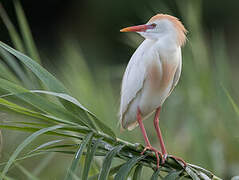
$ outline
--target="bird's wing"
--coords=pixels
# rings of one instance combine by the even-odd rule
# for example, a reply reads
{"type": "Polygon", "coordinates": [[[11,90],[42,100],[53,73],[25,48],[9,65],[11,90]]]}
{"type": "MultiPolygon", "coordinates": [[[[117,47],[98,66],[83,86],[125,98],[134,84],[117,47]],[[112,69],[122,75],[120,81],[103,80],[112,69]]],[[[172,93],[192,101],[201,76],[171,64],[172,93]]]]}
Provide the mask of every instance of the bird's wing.
{"type": "Polygon", "coordinates": [[[130,60],[125,71],[122,83],[121,92],[121,98],[120,111],[119,113],[121,122],[125,112],[126,112],[129,105],[136,96],[139,91],[143,88],[144,81],[146,77],[146,63],[148,62],[148,58],[151,58],[146,55],[145,50],[146,49],[151,46],[151,42],[147,40],[145,40],[138,48],[133,55],[130,60]]]}
{"type": "Polygon", "coordinates": [[[173,81],[172,86],[169,92],[168,97],[170,95],[173,90],[176,86],[179,80],[181,75],[182,63],[181,52],[179,57],[180,59],[180,60],[177,68],[175,73],[173,81]]]}

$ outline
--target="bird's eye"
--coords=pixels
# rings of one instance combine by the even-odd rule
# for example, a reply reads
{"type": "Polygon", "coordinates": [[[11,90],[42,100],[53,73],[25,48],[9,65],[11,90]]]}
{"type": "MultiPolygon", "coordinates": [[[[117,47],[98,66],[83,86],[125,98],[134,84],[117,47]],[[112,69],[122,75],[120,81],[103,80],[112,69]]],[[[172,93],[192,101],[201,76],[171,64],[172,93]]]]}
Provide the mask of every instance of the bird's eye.
{"type": "Polygon", "coordinates": [[[151,24],[152,27],[154,28],[158,25],[155,23],[151,24]]]}

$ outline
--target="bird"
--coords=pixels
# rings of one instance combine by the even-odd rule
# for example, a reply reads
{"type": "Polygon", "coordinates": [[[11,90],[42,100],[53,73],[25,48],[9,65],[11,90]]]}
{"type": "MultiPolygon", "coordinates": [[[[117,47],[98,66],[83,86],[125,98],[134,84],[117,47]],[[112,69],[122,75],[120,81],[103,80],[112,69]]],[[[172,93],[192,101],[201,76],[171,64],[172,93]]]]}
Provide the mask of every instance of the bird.
{"type": "MultiPolygon", "coordinates": [[[[131,57],[123,76],[121,87],[121,94],[119,116],[119,120],[122,129],[132,130],[139,125],[145,142],[145,147],[141,154],[145,154],[145,151],[150,150],[155,153],[157,160],[157,167],[159,167],[160,162],[164,164],[168,156],[159,125],[159,117],[162,106],[165,101],[174,89],[180,78],[182,67],[182,61],[181,48],[186,42],[187,31],[181,21],[177,18],[173,16],[165,14],[157,14],[151,18],[146,24],[128,27],[121,29],[120,32],[135,32],[142,36],[144,40],[139,46],[131,57]],[[158,150],[151,145],[144,127],[143,120],[147,119],[152,113],[155,113],[154,118],[154,125],[160,145],[161,151],[158,150]],[[161,161],[159,158],[160,155],[161,161]]],[[[185,161],[174,156],[170,156],[181,162],[186,166],[185,161]]]]}

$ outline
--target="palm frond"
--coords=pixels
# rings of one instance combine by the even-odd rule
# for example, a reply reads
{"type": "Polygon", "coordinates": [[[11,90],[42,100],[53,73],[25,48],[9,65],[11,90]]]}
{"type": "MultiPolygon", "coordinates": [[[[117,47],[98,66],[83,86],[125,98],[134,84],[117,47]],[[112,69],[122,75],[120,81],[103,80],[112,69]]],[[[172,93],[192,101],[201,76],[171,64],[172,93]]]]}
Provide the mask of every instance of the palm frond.
{"type": "MultiPolygon", "coordinates": [[[[32,131],[34,133],[21,143],[12,155],[6,165],[2,173],[2,178],[6,175],[11,165],[16,161],[17,157],[26,145],[30,144],[35,138],[42,134],[46,133],[58,136],[64,135],[63,136],[75,139],[77,142],[82,141],[77,151],[77,145],[72,146],[68,146],[75,155],[66,177],[66,179],[73,179],[73,175],[79,167],[78,165],[82,155],[85,156],[84,152],[87,145],[88,153],[86,155],[84,169],[83,178],[87,179],[93,158],[93,157],[98,155],[105,156],[103,163],[98,176],[98,179],[107,179],[110,174],[113,160],[119,158],[125,161],[115,173],[115,179],[123,179],[127,178],[132,170],[136,167],[134,174],[135,178],[140,176],[140,173],[143,167],[148,167],[154,169],[155,171],[152,176],[152,180],[156,177],[163,177],[163,179],[169,179],[181,177],[187,177],[193,179],[199,179],[206,176],[210,179],[217,179],[211,172],[190,164],[185,169],[181,163],[169,158],[159,171],[156,168],[156,159],[150,152],[145,155],[140,155],[140,151],[142,151],[142,145],[133,144],[119,139],[115,139],[111,132],[96,130],[89,122],[93,120],[84,115],[85,113],[97,118],[93,114],[84,107],[74,98],[67,93],[67,91],[61,83],[42,67],[30,58],[11,48],[3,43],[0,43],[1,47],[18,58],[30,68],[41,80],[45,85],[49,86],[52,91],[38,90],[28,90],[20,86],[3,79],[0,79],[1,84],[0,88],[12,93],[1,97],[1,104],[7,108],[15,110],[28,116],[40,118],[44,122],[49,122],[45,124],[21,122],[12,123],[15,125],[1,125],[2,128],[13,129],[23,131],[32,131]],[[69,103],[70,106],[75,108],[75,111],[66,107],[64,108],[54,103],[54,105],[45,97],[36,94],[45,94],[54,96],[60,99],[63,104],[69,103]],[[22,107],[13,102],[4,99],[10,96],[15,96],[18,100],[26,102],[38,109],[36,112],[26,107],[22,107]],[[58,125],[54,126],[48,121],[51,119],[63,119],[60,121],[53,121],[58,125]],[[73,126],[68,123],[69,121],[74,122],[73,126]],[[159,174],[163,172],[164,176],[159,174]],[[61,93],[56,93],[60,91],[61,93]]],[[[55,143],[60,143],[59,139],[45,143],[39,146],[30,152],[31,155],[43,151],[48,151],[53,148],[55,152],[66,152],[68,151],[66,146],[54,146],[55,143]]]]}
{"type": "MultiPolygon", "coordinates": [[[[17,120],[5,122],[0,125],[0,129],[5,129],[31,133],[16,149],[10,156],[9,160],[0,164],[4,168],[0,175],[0,179],[13,179],[7,175],[12,166],[16,166],[26,176],[31,179],[39,179],[17,162],[48,154],[59,153],[71,156],[72,161],[65,175],[65,180],[76,179],[98,179],[102,180],[111,179],[122,180],[130,177],[134,180],[139,179],[143,176],[143,169],[152,169],[151,180],[161,179],[165,180],[174,179],[191,179],[196,180],[203,179],[220,180],[214,174],[203,168],[188,163],[187,167],[172,158],[168,157],[165,163],[157,169],[157,160],[153,153],[147,151],[145,155],[140,154],[144,147],[140,144],[133,144],[127,141],[117,138],[115,134],[111,128],[85,107],[74,97],[69,92],[65,85],[43,67],[41,65],[41,60],[24,13],[19,1],[16,0],[14,4],[21,33],[21,37],[11,22],[5,11],[0,4],[0,15],[4,22],[7,28],[14,46],[13,48],[0,41],[0,55],[5,62],[0,64],[0,69],[5,73],[0,72],[0,88],[5,93],[0,96],[0,106],[10,111],[26,117],[24,121],[17,120]],[[32,148],[26,153],[23,151],[38,138],[38,137],[44,134],[54,138],[32,148]],[[43,87],[38,85],[43,83],[43,87]],[[26,67],[26,70],[21,67],[26,67]],[[42,87],[38,89],[35,87],[42,87]]],[[[225,89],[226,94],[237,114],[238,112],[238,107],[225,89]]],[[[203,65],[207,68],[207,63],[203,65]]],[[[41,167],[45,167],[44,163],[41,167]]]]}

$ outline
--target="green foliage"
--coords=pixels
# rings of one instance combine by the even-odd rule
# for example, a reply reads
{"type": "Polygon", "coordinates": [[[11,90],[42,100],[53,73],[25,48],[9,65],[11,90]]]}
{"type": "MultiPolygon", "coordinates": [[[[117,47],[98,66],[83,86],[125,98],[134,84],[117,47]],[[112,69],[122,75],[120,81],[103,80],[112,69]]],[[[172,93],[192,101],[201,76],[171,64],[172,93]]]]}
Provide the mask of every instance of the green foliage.
{"type": "MultiPolygon", "coordinates": [[[[41,115],[54,119],[60,119],[60,125],[52,126],[52,121],[50,124],[48,119],[41,118],[49,123],[42,125],[47,127],[41,129],[38,123],[23,123],[24,127],[21,128],[17,122],[14,126],[0,126],[4,128],[14,128],[17,130],[28,131],[27,127],[33,131],[37,130],[22,142],[11,156],[5,166],[2,173],[2,177],[6,177],[5,176],[11,166],[17,158],[17,157],[24,148],[36,138],[42,134],[49,132],[54,132],[58,129],[65,130],[57,134],[60,135],[67,135],[71,132],[75,135],[70,137],[82,140],[78,150],[75,151],[75,155],[65,179],[73,179],[74,175],[76,175],[76,171],[79,167],[79,162],[87,144],[88,144],[89,156],[87,155],[85,159],[85,172],[82,174],[86,177],[93,159],[93,155],[97,153],[97,147],[99,147],[101,156],[105,156],[105,158],[99,174],[99,179],[106,179],[108,177],[113,159],[117,157],[126,160],[126,161],[119,169],[116,173],[115,179],[126,179],[129,175],[130,171],[141,162],[145,166],[155,168],[155,158],[148,154],[146,155],[140,155],[140,149],[137,149],[138,146],[122,141],[100,131],[90,125],[94,123],[89,123],[90,119],[85,116],[79,119],[84,113],[90,113],[87,109],[82,106],[77,100],[67,94],[61,94],[49,91],[36,90],[30,91],[7,80],[1,79],[0,78],[1,88],[11,94],[4,97],[13,96],[19,101],[25,101],[37,110],[36,114],[41,112],[41,115]],[[80,111],[74,111],[66,109],[57,104],[50,101],[45,97],[35,94],[37,93],[41,93],[55,96],[68,103],[71,103],[80,108],[80,111]],[[93,137],[96,144],[91,148],[93,137]],[[74,126],[69,125],[68,121],[73,122],[74,126]],[[87,131],[78,131],[78,129],[85,130],[87,131]],[[38,126],[39,130],[33,127],[38,126]]],[[[43,68],[31,59],[6,45],[0,42],[0,46],[7,51],[22,60],[22,62],[28,62],[26,64],[39,79],[43,82],[51,82],[56,85],[61,84],[55,78],[43,68]],[[39,73],[39,71],[46,72],[44,73],[39,73]]],[[[178,162],[173,162],[167,161],[163,167],[165,168],[161,170],[170,173],[163,179],[168,179],[177,176],[187,176],[193,178],[197,177],[197,174],[204,173],[200,170],[196,169],[189,165],[186,169],[178,162]],[[187,169],[191,169],[189,174],[187,169]]],[[[60,141],[50,141],[41,145],[30,153],[36,153],[37,151],[50,152],[46,150],[53,148],[55,152],[69,153],[66,151],[58,151],[65,145],[59,146],[53,146],[51,145],[60,141]]],[[[28,115],[26,112],[31,113],[33,109],[23,108],[19,107],[13,103],[2,100],[3,104],[6,108],[18,110],[16,112],[28,115]]],[[[205,176],[214,177],[211,173],[206,171],[205,176]]],[[[137,167],[135,171],[135,176],[139,176],[139,171],[137,167]]]]}
{"type": "Polygon", "coordinates": [[[99,176],[98,179],[101,180],[105,180],[109,177],[108,176],[110,170],[111,164],[113,159],[116,155],[121,150],[123,146],[121,145],[119,145],[115,147],[107,153],[103,162],[100,173],[99,172],[99,176]]]}
{"type": "MultiPolygon", "coordinates": [[[[125,179],[129,177],[136,179],[212,179],[219,179],[212,173],[200,167],[189,164],[185,169],[180,162],[168,158],[165,164],[156,169],[156,158],[153,153],[148,152],[143,156],[139,154],[143,149],[143,145],[130,143],[131,141],[137,142],[139,138],[132,131],[131,139],[129,134],[120,136],[128,141],[117,138],[119,134],[116,125],[116,111],[113,106],[115,103],[113,87],[110,83],[110,70],[106,68],[95,73],[99,76],[94,78],[80,52],[76,42],[70,41],[64,46],[63,51],[57,58],[64,57],[70,64],[63,60],[61,77],[62,81],[59,80],[41,65],[41,61],[22,8],[19,1],[14,1],[15,8],[21,33],[17,32],[2,6],[0,6],[0,15],[8,30],[14,49],[0,41],[0,54],[1,58],[0,67],[0,104],[1,111],[8,112],[10,118],[14,114],[14,121],[1,122],[0,129],[32,133],[19,144],[6,162],[1,163],[2,170],[0,175],[1,179],[11,179],[12,173],[16,168],[29,179],[39,179],[41,170],[48,166],[52,169],[55,167],[49,165],[51,160],[48,155],[61,154],[57,157],[66,156],[73,161],[64,164],[63,176],[67,179],[125,179]],[[29,171],[25,166],[18,163],[41,157],[41,167],[37,166],[34,172],[29,171]],[[36,138],[40,139],[43,134],[48,135],[43,142],[35,143],[36,138]]],[[[179,5],[189,31],[189,45],[185,47],[183,72],[181,81],[173,101],[169,99],[168,108],[174,110],[174,113],[164,112],[162,119],[170,119],[166,122],[169,147],[175,148],[174,152],[180,151],[189,144],[191,148],[184,150],[184,155],[189,159],[202,164],[222,174],[213,164],[223,164],[217,156],[221,155],[220,151],[211,152],[205,148],[214,143],[211,137],[221,131],[222,135],[221,139],[226,139],[226,143],[233,144],[233,139],[236,135],[238,124],[231,112],[231,106],[226,106],[229,101],[238,115],[238,106],[228,91],[230,87],[227,76],[226,57],[224,47],[218,44],[223,44],[223,37],[219,43],[216,37],[212,46],[218,50],[210,53],[206,46],[203,30],[196,22],[200,22],[200,12],[199,5],[193,1],[184,6],[179,5]],[[175,137],[180,138],[180,128],[186,129],[186,138],[179,139],[184,145],[175,146],[175,137]],[[209,62],[210,56],[220,60],[213,72],[209,62]],[[224,126],[223,118],[230,118],[230,125],[224,126]],[[225,85],[224,92],[219,84],[225,85]],[[217,124],[209,119],[217,120],[217,124]],[[216,55],[219,50],[220,56],[216,55]],[[171,119],[180,120],[176,122],[171,119]],[[182,118],[178,119],[181,113],[182,118]],[[212,161],[212,156],[216,156],[212,161]]],[[[137,37],[129,36],[129,43],[135,47],[135,42],[141,42],[137,37]]],[[[115,74],[123,69],[111,67],[115,74]]],[[[60,167],[57,159],[57,172],[60,167]]],[[[215,150],[220,150],[220,144],[215,150]]],[[[120,78],[116,75],[113,80],[120,78]]]]}
{"type": "Polygon", "coordinates": [[[2,172],[2,175],[1,175],[3,178],[8,171],[10,167],[13,163],[19,154],[23,149],[24,148],[36,138],[40,135],[45,133],[49,131],[53,131],[54,130],[62,127],[61,125],[57,125],[55,126],[54,126],[46,128],[41,129],[38,131],[37,131],[27,138],[22,142],[11,156],[9,159],[9,160],[5,166],[2,172]]]}
{"type": "Polygon", "coordinates": [[[138,162],[146,157],[146,155],[141,155],[141,156],[132,158],[129,160],[123,165],[122,166],[119,170],[114,179],[117,180],[123,180],[127,178],[130,172],[130,171],[138,162]]]}
{"type": "Polygon", "coordinates": [[[77,150],[73,160],[70,168],[69,169],[67,175],[66,173],[66,177],[65,180],[71,180],[73,179],[73,175],[71,174],[75,174],[76,171],[79,167],[79,163],[81,156],[83,153],[84,149],[89,142],[92,137],[93,133],[92,132],[90,133],[83,139],[81,144],[80,145],[79,149],[77,150]]]}
{"type": "Polygon", "coordinates": [[[36,47],[32,36],[31,31],[28,24],[26,19],[25,14],[21,5],[19,1],[20,0],[14,0],[14,4],[16,13],[18,19],[19,25],[21,32],[21,34],[23,38],[24,44],[26,47],[28,53],[31,58],[32,58],[39,63],[41,63],[40,57],[38,51],[36,47]]]}
{"type": "Polygon", "coordinates": [[[140,180],[141,178],[142,168],[143,166],[139,164],[135,169],[133,177],[133,180],[140,180]]]}
{"type": "Polygon", "coordinates": [[[93,145],[92,147],[92,141],[93,143],[92,138],[89,144],[88,142],[88,147],[87,151],[88,153],[86,154],[85,161],[84,170],[82,176],[82,180],[87,180],[88,178],[90,168],[93,161],[93,159],[97,150],[101,140],[103,139],[101,138],[99,138],[93,145]]]}

